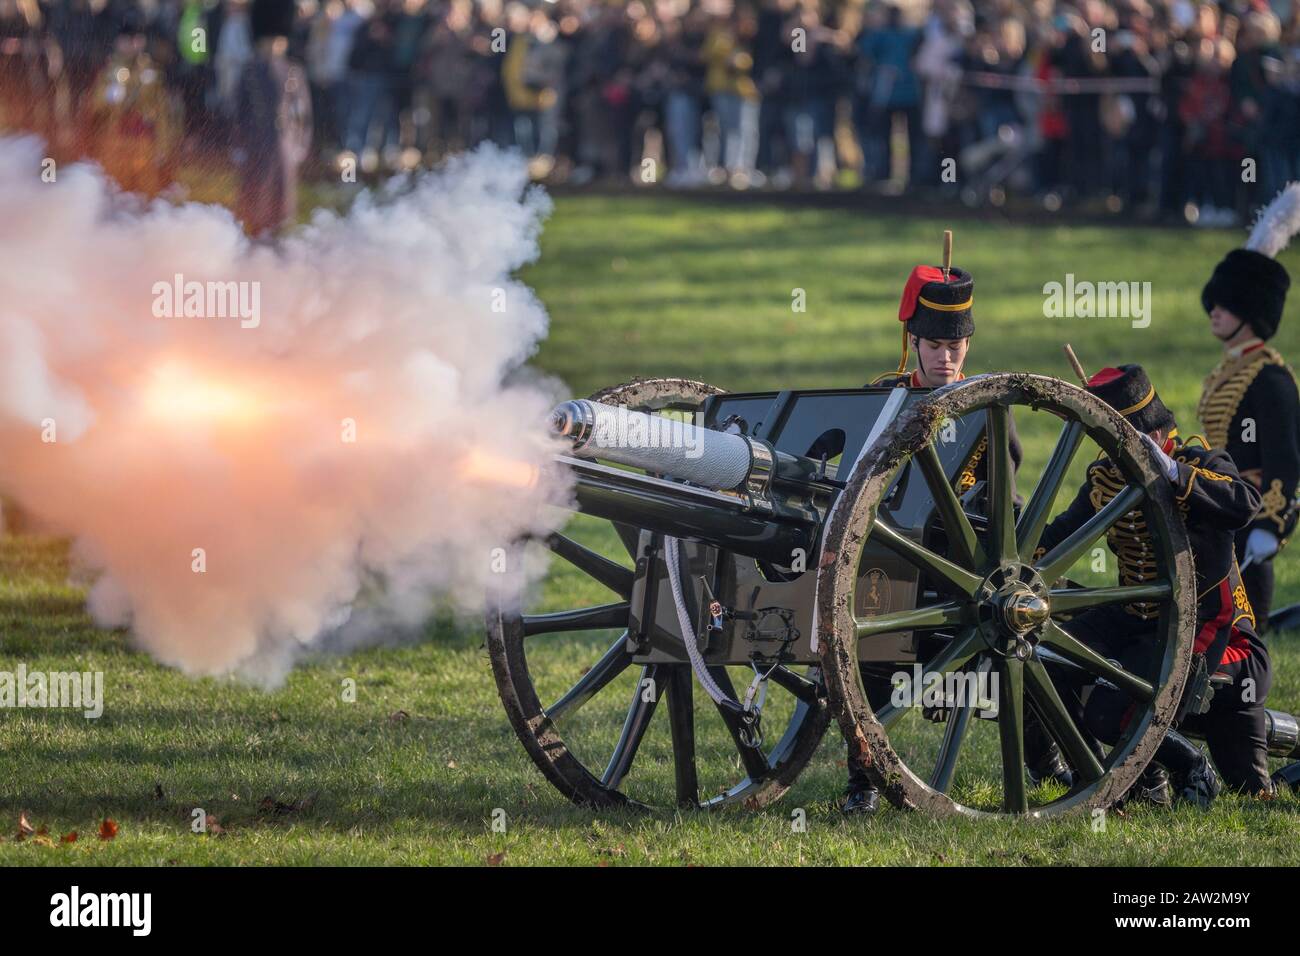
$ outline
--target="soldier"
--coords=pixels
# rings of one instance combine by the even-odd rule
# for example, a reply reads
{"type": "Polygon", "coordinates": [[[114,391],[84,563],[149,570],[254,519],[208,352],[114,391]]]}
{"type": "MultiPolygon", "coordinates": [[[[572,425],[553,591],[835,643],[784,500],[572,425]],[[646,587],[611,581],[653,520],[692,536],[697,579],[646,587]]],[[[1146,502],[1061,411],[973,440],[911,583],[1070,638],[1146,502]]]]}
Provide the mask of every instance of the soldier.
{"type": "Polygon", "coordinates": [[[163,70],[146,52],[146,26],[139,10],[129,9],[123,15],[112,55],[96,81],[89,110],[90,138],[93,156],[123,190],[151,197],[159,195],[170,184],[181,128],[177,104],[167,89],[163,70]]]}
{"type": "MultiPolygon", "coordinates": [[[[964,379],[963,369],[975,327],[973,316],[973,277],[959,268],[918,265],[911,272],[900,300],[899,320],[903,325],[903,353],[897,370],[877,378],[871,385],[892,385],[911,388],[936,388],[964,379]],[[909,349],[917,354],[917,368],[909,374],[906,370],[909,349]]],[[[1027,730],[1027,748],[1030,755],[1030,776],[1036,781],[1052,777],[1068,787],[1073,780],[1056,744],[1050,741],[1035,722],[1027,730]]],[[[842,809],[847,814],[875,812],[880,795],[850,753],[848,783],[842,809]]],[[[982,459],[988,443],[982,440],[960,471],[956,491],[965,493],[986,477],[986,462],[982,459]]],[[[886,677],[863,673],[864,686],[874,707],[888,701],[892,686],[886,677]]],[[[1016,470],[1020,466],[1022,451],[1012,418],[1010,425],[1010,451],[1016,470]]],[[[809,453],[812,458],[821,457],[816,445],[809,453]]]]}
{"type": "Polygon", "coordinates": [[[267,238],[294,221],[296,214],[298,171],[309,153],[311,132],[311,100],[305,72],[299,64],[288,56],[289,38],[294,28],[296,9],[293,0],[254,0],[249,20],[256,49],[253,57],[244,67],[237,86],[236,161],[240,174],[236,211],[251,236],[267,238]]]}
{"type": "Polygon", "coordinates": [[[1265,211],[1245,248],[1232,250],[1217,266],[1202,292],[1202,305],[1209,316],[1211,332],[1223,343],[1224,358],[1206,379],[1197,412],[1211,447],[1226,449],[1245,477],[1262,493],[1261,512],[1237,536],[1235,546],[1248,596],[1257,616],[1259,633],[1265,632],[1273,595],[1275,557],[1297,525],[1296,491],[1300,480],[1300,401],[1295,376],[1281,355],[1265,343],[1278,329],[1290,280],[1286,269],[1272,257],[1289,240],[1291,230],[1285,221],[1289,209],[1292,222],[1300,212],[1300,184],[1293,184],[1265,211]]]}
{"type": "MultiPolygon", "coordinates": [[[[1184,720],[1183,728],[1204,733],[1219,771],[1232,788],[1253,793],[1270,793],[1264,703],[1271,679],[1269,656],[1254,630],[1254,619],[1232,547],[1236,530],[1248,526],[1261,500],[1255,486],[1240,476],[1229,454],[1208,448],[1198,435],[1182,443],[1174,419],[1139,364],[1102,369],[1087,382],[1087,389],[1124,415],[1152,450],[1164,475],[1177,490],[1175,497],[1184,517],[1196,571],[1198,603],[1194,654],[1203,658],[1208,674],[1225,674],[1232,686],[1219,688],[1207,713],[1184,720]]],[[[1156,665],[1148,637],[1157,625],[1159,605],[1136,603],[1096,607],[1077,616],[1065,626],[1074,637],[1133,672],[1150,676],[1156,665]]],[[[1207,806],[1220,791],[1219,777],[1201,750],[1171,729],[1139,785],[1140,795],[1160,804],[1171,803],[1169,771],[1175,775],[1174,798],[1207,806]]],[[[1071,505],[1045,528],[1037,554],[1046,553],[1080,527],[1127,485],[1118,467],[1102,456],[1088,466],[1086,480],[1071,505]]],[[[1117,688],[1095,683],[1084,709],[1077,704],[1084,682],[1051,666],[1064,696],[1091,735],[1111,745],[1118,739],[1128,719],[1131,700],[1117,688]]],[[[1141,507],[1126,515],[1107,532],[1107,544],[1118,559],[1120,584],[1137,585],[1157,578],[1154,549],[1141,507]]]]}

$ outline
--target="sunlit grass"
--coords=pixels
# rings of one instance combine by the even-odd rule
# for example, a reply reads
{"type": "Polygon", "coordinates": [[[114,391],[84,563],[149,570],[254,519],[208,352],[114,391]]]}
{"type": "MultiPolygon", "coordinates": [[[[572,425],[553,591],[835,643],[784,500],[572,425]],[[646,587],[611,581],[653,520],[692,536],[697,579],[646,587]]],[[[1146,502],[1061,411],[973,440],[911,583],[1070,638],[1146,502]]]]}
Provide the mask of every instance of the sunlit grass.
{"type": "MultiPolygon", "coordinates": [[[[105,671],[107,709],[97,722],[68,711],[0,710],[0,863],[420,864],[547,863],[965,865],[1215,863],[1300,864],[1300,803],[1290,798],[1266,804],[1226,796],[1211,812],[1134,810],[1097,832],[1087,818],[1046,823],[942,820],[887,809],[873,820],[844,820],[832,805],[844,783],[843,747],[835,728],[788,796],[767,811],[675,814],[596,813],[566,804],[527,759],[498,702],[478,621],[433,623],[423,644],[311,661],[270,694],[218,680],[192,681],[133,650],[127,634],[96,631],[83,611],[81,591],[66,582],[65,545],[39,537],[0,540],[0,667],[105,671]],[[15,839],[20,812],[55,839],[15,839]],[[215,817],[225,834],[191,832],[196,809],[215,817]],[[112,842],[93,835],[105,816],[121,826],[112,842]],[[806,833],[790,826],[796,808],[807,812],[806,833]],[[343,699],[346,680],[356,681],[356,703],[343,699]],[[75,829],[80,839],[60,846],[58,837],[75,829]]],[[[579,396],[638,375],[687,376],[733,390],[859,385],[897,363],[899,289],[912,264],[936,259],[945,222],[765,205],[713,206],[660,197],[562,199],[543,237],[543,259],[524,274],[551,311],[552,329],[535,362],[579,396]],[[807,312],[790,310],[795,289],[806,293],[807,312]]],[[[1197,297],[1208,268],[1240,237],[1212,231],[1036,227],[958,222],[955,262],[976,275],[977,334],[969,372],[1014,369],[1069,375],[1059,346],[1069,340],[1089,369],[1133,360],[1145,365],[1189,432],[1201,379],[1217,358],[1197,297]],[[1121,319],[1044,319],[1042,285],[1067,273],[1099,281],[1152,281],[1152,321],[1142,330],[1121,319]]],[[[630,670],[565,729],[593,766],[604,767],[633,690],[630,670]]],[[[545,699],[563,692],[616,635],[556,637],[534,675],[545,699]]],[[[996,803],[997,736],[992,725],[978,728],[954,786],[972,804],[996,803]]],[[[665,719],[658,716],[634,771],[648,798],[670,803],[671,760],[665,719]]],[[[608,593],[558,561],[536,606],[551,610],[607,601],[608,593]]],[[[1276,676],[1270,704],[1300,711],[1300,645],[1293,634],[1271,638],[1276,676]]],[[[705,790],[726,785],[732,755],[718,728],[701,724],[705,790]]],[[[1026,475],[1034,475],[1050,453],[1056,426],[1025,415],[1026,475]]],[[[1300,574],[1288,554],[1279,563],[1278,603],[1300,600],[1300,574]]],[[[618,544],[608,529],[590,521],[573,533],[609,554],[618,544]]],[[[1279,347],[1290,352],[1295,328],[1284,322],[1279,347]]]]}

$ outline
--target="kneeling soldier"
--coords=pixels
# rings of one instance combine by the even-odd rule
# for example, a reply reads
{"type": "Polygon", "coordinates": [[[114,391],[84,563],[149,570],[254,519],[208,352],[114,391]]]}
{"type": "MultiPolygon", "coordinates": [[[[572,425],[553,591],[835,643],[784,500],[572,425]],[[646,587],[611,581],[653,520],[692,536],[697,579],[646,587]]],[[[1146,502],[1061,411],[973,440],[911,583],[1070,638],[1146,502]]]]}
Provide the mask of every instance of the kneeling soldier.
{"type": "MultiPolygon", "coordinates": [[[[1168,480],[1175,486],[1195,564],[1198,600],[1194,654],[1202,656],[1209,673],[1224,672],[1234,683],[1215,694],[1208,713],[1184,721],[1183,728],[1205,733],[1215,763],[1231,787],[1253,793],[1270,793],[1263,704],[1270,682],[1269,656],[1254,630],[1252,615],[1234,553],[1234,533],[1249,524],[1259,505],[1259,491],[1240,476],[1227,453],[1179,441],[1174,416],[1164,405],[1140,365],[1102,369],[1088,381],[1087,389],[1117,410],[1142,434],[1168,480]]],[[[1066,630],[1095,650],[1135,673],[1151,673],[1153,644],[1149,641],[1160,612],[1156,604],[1093,607],[1072,620],[1066,630]]],[[[1204,753],[1172,729],[1155,754],[1155,762],[1138,785],[1150,800],[1169,803],[1168,772],[1173,772],[1176,798],[1207,806],[1221,790],[1218,778],[1204,753]]],[[[1109,502],[1127,484],[1116,465],[1103,456],[1089,466],[1086,481],[1069,507],[1047,526],[1040,541],[1040,554],[1056,546],[1109,502]]],[[[1156,579],[1155,551],[1141,507],[1127,514],[1107,532],[1107,544],[1118,559],[1121,585],[1138,585],[1156,579]]],[[[1094,684],[1082,715],[1087,731],[1100,740],[1113,745],[1125,728],[1131,708],[1129,697],[1108,685],[1094,684]]],[[[1057,677],[1077,691],[1083,686],[1074,676],[1057,677]]]]}

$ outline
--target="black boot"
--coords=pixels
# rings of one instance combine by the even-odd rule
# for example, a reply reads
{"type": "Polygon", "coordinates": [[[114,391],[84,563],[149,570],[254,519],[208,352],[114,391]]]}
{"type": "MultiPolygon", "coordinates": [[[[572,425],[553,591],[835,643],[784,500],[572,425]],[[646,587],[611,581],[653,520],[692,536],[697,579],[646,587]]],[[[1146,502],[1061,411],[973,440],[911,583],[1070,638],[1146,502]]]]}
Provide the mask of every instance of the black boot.
{"type": "Polygon", "coordinates": [[[1032,785],[1037,786],[1046,780],[1053,780],[1068,789],[1072,788],[1074,784],[1073,772],[1064,759],[1058,746],[1053,742],[1046,750],[1026,765],[1032,785]]]}
{"type": "Polygon", "coordinates": [[[1217,774],[1206,755],[1183,736],[1175,731],[1169,731],[1157,751],[1155,759],[1170,770],[1172,777],[1173,796],[1176,803],[1190,803],[1203,808],[1208,808],[1219,794],[1221,787],[1217,774]]]}
{"type": "Polygon", "coordinates": [[[847,791],[846,797],[841,807],[843,813],[847,815],[871,815],[877,812],[879,805],[879,792],[872,786],[868,784],[860,786],[850,786],[847,791]]]}
{"type": "Polygon", "coordinates": [[[1146,769],[1125,795],[1122,802],[1142,803],[1163,808],[1172,807],[1173,799],[1169,771],[1153,762],[1146,769]]]}

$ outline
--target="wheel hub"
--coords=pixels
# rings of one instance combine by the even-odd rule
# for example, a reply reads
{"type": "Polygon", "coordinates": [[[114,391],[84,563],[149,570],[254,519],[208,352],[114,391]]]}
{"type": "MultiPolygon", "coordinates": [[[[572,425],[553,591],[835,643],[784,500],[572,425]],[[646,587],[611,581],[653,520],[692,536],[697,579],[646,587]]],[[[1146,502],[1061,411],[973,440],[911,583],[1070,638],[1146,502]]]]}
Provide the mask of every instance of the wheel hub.
{"type": "Polygon", "coordinates": [[[1043,626],[1050,618],[1049,591],[1032,566],[1013,562],[996,569],[987,576],[975,598],[986,642],[997,654],[1025,658],[1037,640],[1043,626]]]}
{"type": "Polygon", "coordinates": [[[1049,602],[1026,588],[1015,590],[1000,602],[1000,611],[1004,627],[1016,634],[1022,635],[1038,628],[1049,618],[1049,602]]]}

